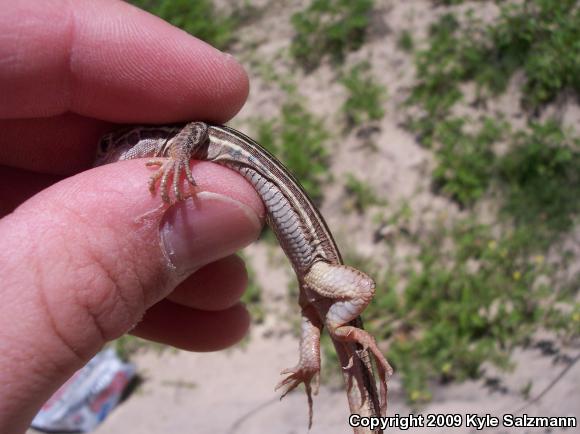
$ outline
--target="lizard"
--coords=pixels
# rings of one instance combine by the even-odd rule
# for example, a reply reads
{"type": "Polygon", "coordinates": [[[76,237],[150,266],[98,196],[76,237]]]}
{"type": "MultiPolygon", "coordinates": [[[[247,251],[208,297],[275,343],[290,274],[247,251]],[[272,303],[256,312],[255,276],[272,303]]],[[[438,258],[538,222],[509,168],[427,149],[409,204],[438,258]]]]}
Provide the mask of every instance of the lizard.
{"type": "MultiPolygon", "coordinates": [[[[299,303],[301,308],[301,334],[298,365],[280,372],[285,376],[275,387],[282,390],[281,398],[302,383],[305,387],[309,410],[309,428],[312,423],[312,395],[318,392],[320,367],[320,334],[325,326],[332,339],[341,363],[351,412],[364,416],[386,415],[387,382],[392,373],[392,369],[378,347],[375,340],[363,327],[360,315],[375,294],[375,283],[370,277],[355,268],[344,265],[338,248],[321,214],[292,174],[272,155],[252,139],[231,127],[200,122],[189,123],[161,126],[136,126],[110,133],[102,137],[99,143],[96,165],[137,158],[149,158],[145,165],[158,168],[147,182],[152,195],[159,189],[163,203],[168,206],[189,196],[182,191],[184,177],[193,192],[196,186],[190,167],[190,160],[194,159],[214,162],[238,172],[252,185],[263,201],[267,211],[266,219],[291,263],[300,287],[299,303]],[[377,394],[370,356],[374,358],[379,376],[380,398],[377,394]]],[[[355,428],[355,433],[380,432],[366,428],[355,428]]]]}

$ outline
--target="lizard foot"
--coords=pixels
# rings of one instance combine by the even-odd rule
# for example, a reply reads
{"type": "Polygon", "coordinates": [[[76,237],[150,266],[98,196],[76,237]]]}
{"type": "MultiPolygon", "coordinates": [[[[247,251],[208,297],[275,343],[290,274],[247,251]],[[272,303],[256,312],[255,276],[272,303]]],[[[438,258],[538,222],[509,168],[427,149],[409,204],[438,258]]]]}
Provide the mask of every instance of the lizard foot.
{"type": "Polygon", "coordinates": [[[283,388],[283,392],[280,399],[284,398],[288,393],[297,387],[300,383],[304,383],[308,401],[309,409],[309,430],[312,424],[313,413],[312,409],[313,405],[312,395],[317,395],[319,388],[319,369],[311,369],[307,367],[302,367],[300,364],[293,368],[282,370],[281,375],[290,374],[276,385],[275,390],[283,388]]]}
{"type": "Polygon", "coordinates": [[[159,166],[158,170],[149,178],[149,189],[154,195],[157,183],[160,179],[159,186],[163,202],[170,204],[168,180],[172,174],[172,188],[176,202],[182,200],[186,197],[182,194],[179,182],[183,173],[191,186],[197,186],[192,175],[188,159],[183,160],[179,159],[170,158],[168,159],[154,159],[147,161],[146,166],[159,166]]]}
{"type": "MultiPolygon", "coordinates": [[[[375,360],[380,382],[380,407],[381,415],[386,415],[387,407],[387,383],[393,372],[392,368],[379,349],[374,338],[367,332],[358,328],[350,326],[342,326],[335,330],[334,335],[340,340],[344,342],[354,342],[361,345],[364,351],[370,351],[375,360]]],[[[353,355],[350,356],[348,365],[342,369],[350,369],[353,364],[353,355]]]]}

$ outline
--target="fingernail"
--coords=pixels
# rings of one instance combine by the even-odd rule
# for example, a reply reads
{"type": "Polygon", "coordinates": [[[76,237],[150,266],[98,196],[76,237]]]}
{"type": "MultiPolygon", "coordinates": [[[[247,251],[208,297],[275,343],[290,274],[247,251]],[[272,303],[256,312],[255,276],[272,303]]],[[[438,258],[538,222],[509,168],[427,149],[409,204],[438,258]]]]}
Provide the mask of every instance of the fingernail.
{"type": "Polygon", "coordinates": [[[261,222],[255,211],[243,203],[223,195],[210,192],[199,192],[194,199],[190,198],[177,204],[168,210],[164,217],[160,230],[162,245],[166,256],[178,275],[189,274],[204,265],[224,257],[228,256],[249,244],[257,238],[261,229],[261,222]]]}

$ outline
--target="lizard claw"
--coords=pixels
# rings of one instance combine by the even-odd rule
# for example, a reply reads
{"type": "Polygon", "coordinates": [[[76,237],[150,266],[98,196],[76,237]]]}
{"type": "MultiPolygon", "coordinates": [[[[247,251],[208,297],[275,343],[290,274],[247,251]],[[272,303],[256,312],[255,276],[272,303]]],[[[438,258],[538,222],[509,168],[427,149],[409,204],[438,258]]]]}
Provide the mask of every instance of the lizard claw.
{"type": "Polygon", "coordinates": [[[352,368],[354,364],[354,356],[352,353],[349,358],[348,364],[342,368],[342,369],[346,371],[352,368]]]}
{"type": "Polygon", "coordinates": [[[290,374],[276,385],[275,390],[285,387],[281,399],[287,395],[291,391],[297,387],[300,383],[304,383],[307,389],[311,389],[313,394],[317,395],[319,388],[319,371],[311,371],[304,368],[296,367],[298,368],[292,368],[281,370],[281,375],[290,374]]]}
{"type": "Polygon", "coordinates": [[[319,370],[312,370],[298,366],[298,367],[286,369],[281,371],[281,375],[290,374],[276,385],[275,390],[283,388],[283,392],[280,398],[281,401],[288,393],[297,387],[300,383],[304,383],[308,401],[309,411],[309,429],[311,428],[313,415],[312,409],[313,405],[312,395],[317,395],[319,390],[319,381],[320,379],[319,370]]]}
{"type": "Polygon", "coordinates": [[[364,352],[368,351],[375,361],[377,370],[379,376],[380,392],[380,412],[382,416],[386,415],[387,407],[387,392],[388,390],[387,383],[393,372],[393,370],[379,349],[374,339],[367,331],[351,326],[341,326],[331,331],[331,334],[336,338],[345,342],[351,342],[359,344],[362,348],[362,351],[358,350],[350,354],[349,360],[347,366],[343,367],[344,371],[353,367],[354,361],[354,355],[357,354],[359,358],[364,352]]]}
{"type": "Polygon", "coordinates": [[[170,204],[171,202],[169,194],[170,188],[168,184],[169,177],[172,176],[172,185],[175,201],[180,201],[192,195],[191,194],[183,195],[179,183],[182,175],[185,175],[186,181],[193,187],[197,186],[191,173],[191,169],[189,165],[189,160],[183,161],[170,158],[168,159],[153,159],[146,162],[146,166],[159,166],[156,172],[149,178],[149,189],[153,195],[156,190],[157,183],[160,179],[159,186],[163,202],[170,204]]]}

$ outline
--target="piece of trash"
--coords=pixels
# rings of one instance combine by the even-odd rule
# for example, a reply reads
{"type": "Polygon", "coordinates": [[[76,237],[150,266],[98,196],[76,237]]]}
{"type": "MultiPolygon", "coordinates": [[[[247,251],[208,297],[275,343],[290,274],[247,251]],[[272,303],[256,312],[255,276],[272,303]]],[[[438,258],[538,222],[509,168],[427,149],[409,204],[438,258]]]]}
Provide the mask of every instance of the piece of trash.
{"type": "Polygon", "coordinates": [[[133,364],[123,362],[117,355],[114,349],[108,348],[95,355],[83,368],[78,371],[62,386],[52,396],[43,406],[32,422],[31,427],[40,431],[55,432],[87,432],[92,430],[101,423],[118,403],[125,389],[135,375],[136,369],[133,364]]]}

